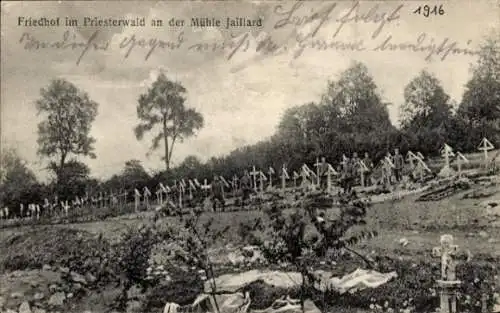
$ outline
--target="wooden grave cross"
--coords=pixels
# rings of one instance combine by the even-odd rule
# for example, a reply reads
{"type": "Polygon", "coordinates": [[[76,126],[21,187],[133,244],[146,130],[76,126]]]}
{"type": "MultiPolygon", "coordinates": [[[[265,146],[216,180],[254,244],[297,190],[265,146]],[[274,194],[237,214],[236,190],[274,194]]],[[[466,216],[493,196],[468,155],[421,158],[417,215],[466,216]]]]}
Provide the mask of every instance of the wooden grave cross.
{"type": "Polygon", "coordinates": [[[285,190],[286,186],[286,180],[289,179],[289,176],[285,165],[282,166],[281,181],[282,185],[282,189],[285,190]]]}
{"type": "Polygon", "coordinates": [[[444,156],[445,160],[445,170],[446,168],[449,172],[450,166],[450,157],[456,156],[455,155],[452,148],[447,144],[445,142],[443,149],[441,150],[441,154],[444,156]]]}
{"type": "Polygon", "coordinates": [[[207,183],[207,179],[204,179],[204,183],[201,187],[205,192],[205,197],[207,197],[207,196],[208,191],[211,187],[212,186],[207,183]]]}
{"type": "Polygon", "coordinates": [[[327,192],[330,193],[332,192],[332,176],[337,175],[338,173],[333,167],[331,164],[327,164],[327,192]]]}
{"type": "Polygon", "coordinates": [[[157,205],[162,205],[163,201],[163,196],[162,198],[163,192],[161,189],[162,188],[158,188],[155,192],[156,197],[157,201],[157,205]]]}
{"type": "Polygon", "coordinates": [[[465,163],[469,163],[469,161],[461,152],[457,152],[456,154],[457,156],[457,160],[458,176],[461,177],[462,175],[462,165],[465,163]]]}
{"type": "MultiPolygon", "coordinates": [[[[21,202],[20,207],[20,215],[22,219],[23,216],[24,206],[21,202]]],[[[48,204],[48,208],[50,205],[47,198],[45,198],[45,203],[48,204]]]]}
{"type": "Polygon", "coordinates": [[[310,176],[310,170],[305,163],[302,167],[301,172],[302,180],[301,184],[304,189],[306,188],[308,183],[308,179],[310,176]]]}
{"type": "Polygon", "coordinates": [[[135,210],[137,213],[140,204],[141,194],[139,190],[138,189],[134,189],[134,194],[135,206],[135,210]]]}
{"type": "Polygon", "coordinates": [[[407,155],[407,159],[410,164],[411,169],[413,170],[415,166],[415,162],[418,157],[418,156],[413,153],[412,151],[408,151],[407,155]]]}
{"type": "Polygon", "coordinates": [[[254,189],[255,193],[257,190],[257,176],[260,175],[260,171],[257,171],[254,165],[253,168],[253,169],[251,173],[250,173],[252,176],[253,177],[254,189]]]}
{"type": "Polygon", "coordinates": [[[269,188],[272,188],[272,177],[275,173],[274,169],[272,168],[274,167],[269,167],[268,171],[269,183],[269,188]]]}
{"type": "Polygon", "coordinates": [[[39,204],[36,204],[36,217],[38,221],[40,219],[40,215],[41,211],[40,206],[39,204]]]}
{"type": "Polygon", "coordinates": [[[316,181],[318,188],[319,188],[321,183],[320,178],[320,168],[322,165],[322,163],[320,163],[319,158],[316,158],[316,163],[314,164],[316,168],[317,183],[316,181]]]}
{"type": "Polygon", "coordinates": [[[446,234],[441,236],[440,241],[440,247],[433,247],[432,253],[434,257],[439,257],[441,260],[441,279],[436,280],[440,294],[440,311],[443,313],[456,313],[457,290],[461,283],[456,276],[456,264],[457,266],[456,258],[458,251],[458,246],[454,244],[454,239],[452,235],[446,234]]]}
{"type": "Polygon", "coordinates": [[[226,179],[221,175],[220,177],[219,175],[219,178],[224,185],[224,187],[229,189],[230,187],[230,185],[226,179]]]}
{"type": "Polygon", "coordinates": [[[478,150],[483,151],[484,155],[484,159],[485,163],[487,163],[488,157],[488,151],[495,149],[492,143],[485,137],[484,137],[481,142],[478,148],[478,150]]]}
{"type": "Polygon", "coordinates": [[[194,182],[196,187],[199,188],[201,188],[201,185],[197,178],[194,178],[194,182]]]}
{"type": "Polygon", "coordinates": [[[196,187],[194,183],[191,179],[188,180],[189,186],[189,197],[191,201],[193,198],[193,191],[196,191],[196,187]]]}
{"type": "Polygon", "coordinates": [[[259,173],[260,190],[260,193],[263,193],[264,189],[264,182],[267,181],[267,178],[261,170],[259,173]]]}
{"type": "Polygon", "coordinates": [[[149,209],[149,197],[152,195],[150,191],[147,187],[146,185],[143,189],[143,201],[146,206],[147,209],[149,209]]]}
{"type": "Polygon", "coordinates": [[[183,179],[179,183],[179,207],[182,208],[183,208],[183,196],[185,192],[185,188],[186,186],[183,179]]]}
{"type": "Polygon", "coordinates": [[[296,189],[297,185],[297,179],[301,177],[300,176],[295,170],[293,173],[294,188],[295,187],[296,189]]]}
{"type": "Polygon", "coordinates": [[[68,217],[69,213],[70,206],[68,202],[68,200],[67,200],[64,202],[61,201],[61,205],[64,211],[65,216],[68,217]]]}
{"type": "Polygon", "coordinates": [[[424,161],[419,157],[415,160],[417,160],[417,164],[416,165],[415,170],[418,174],[420,178],[420,180],[423,180],[424,174],[426,171],[430,173],[431,173],[431,171],[430,169],[424,161]]]}

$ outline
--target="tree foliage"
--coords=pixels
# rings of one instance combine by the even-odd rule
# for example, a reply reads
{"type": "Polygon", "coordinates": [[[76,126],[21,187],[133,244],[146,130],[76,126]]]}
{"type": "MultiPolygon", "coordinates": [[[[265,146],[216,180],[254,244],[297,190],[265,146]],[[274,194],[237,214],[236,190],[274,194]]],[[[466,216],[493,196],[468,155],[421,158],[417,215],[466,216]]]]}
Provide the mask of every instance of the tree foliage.
{"type": "Polygon", "coordinates": [[[141,140],[147,132],[157,128],[157,132],[152,141],[151,151],[159,147],[162,140],[165,148],[163,160],[165,161],[166,170],[169,171],[174,146],[177,141],[181,142],[185,139],[194,135],[196,131],[202,128],[204,123],[203,116],[195,110],[185,106],[186,98],[185,99],[186,90],[180,83],[170,81],[162,72],[145,94],[140,95],[137,108],[137,115],[140,121],[134,130],[137,139],[141,140]]]}
{"type": "Polygon", "coordinates": [[[421,129],[430,130],[440,127],[448,122],[452,115],[450,100],[449,95],[445,92],[438,79],[430,73],[424,70],[407,85],[404,90],[404,95],[405,101],[401,108],[402,116],[401,122],[403,129],[417,131],[421,129]]]}
{"type": "Polygon", "coordinates": [[[459,114],[463,117],[473,122],[477,123],[483,120],[488,121],[500,121],[500,38],[498,33],[494,33],[484,41],[479,51],[479,57],[477,63],[472,66],[472,78],[468,81],[459,110],[459,114]]]}
{"type": "Polygon", "coordinates": [[[38,126],[38,153],[43,156],[56,159],[51,164],[50,169],[54,170],[58,181],[61,179],[62,171],[66,162],[71,155],[78,156],[89,156],[95,159],[94,148],[95,139],[90,136],[91,126],[97,114],[98,104],[90,99],[87,93],[80,90],[73,84],[63,79],[57,79],[52,81],[48,87],[41,90],[41,98],[36,101],[36,105],[38,110],[39,115],[43,115],[44,119],[38,126]]]}
{"type": "Polygon", "coordinates": [[[25,161],[20,157],[15,149],[7,149],[1,152],[0,158],[1,164],[0,169],[0,208],[4,208],[1,205],[12,205],[22,197],[26,197],[26,195],[32,188],[38,184],[34,173],[27,166],[25,161]]]}

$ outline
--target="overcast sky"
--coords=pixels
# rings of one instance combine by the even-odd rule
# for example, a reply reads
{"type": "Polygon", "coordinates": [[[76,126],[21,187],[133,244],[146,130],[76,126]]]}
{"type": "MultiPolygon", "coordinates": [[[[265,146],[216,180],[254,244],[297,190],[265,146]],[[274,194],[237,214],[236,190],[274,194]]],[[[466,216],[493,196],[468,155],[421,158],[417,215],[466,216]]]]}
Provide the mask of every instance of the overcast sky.
{"type": "Polygon", "coordinates": [[[40,95],[40,88],[46,87],[53,78],[64,77],[86,92],[99,104],[99,112],[92,129],[92,134],[97,140],[95,147],[97,160],[85,160],[96,177],[108,177],[122,169],[125,161],[131,159],[142,160],[147,169],[161,169],[160,150],[148,158],[149,138],[137,142],[132,129],[137,124],[136,109],[138,97],[155,78],[160,68],[164,69],[168,77],[180,81],[188,90],[188,106],[195,108],[204,115],[206,124],[196,137],[176,146],[173,163],[178,164],[187,155],[194,154],[205,160],[210,157],[223,155],[238,147],[253,143],[272,135],[284,110],[292,106],[318,100],[329,79],[333,79],[354,60],[364,62],[374,77],[384,99],[394,104],[389,108],[392,121],[397,124],[399,107],[403,100],[403,87],[424,68],[431,71],[441,80],[445,89],[455,101],[460,102],[464,84],[470,77],[469,66],[477,58],[473,55],[451,53],[442,61],[443,53],[427,58],[429,52],[397,51],[374,51],[389,35],[392,43],[416,42],[421,35],[422,45],[456,42],[456,47],[474,51],[484,35],[500,24],[498,1],[470,1],[443,2],[444,15],[426,17],[411,13],[424,3],[412,1],[382,3],[375,9],[375,1],[361,2],[358,9],[360,13],[373,12],[389,15],[402,3],[402,8],[394,14],[400,17],[385,24],[376,38],[371,38],[381,23],[346,22],[335,38],[331,38],[340,25],[339,18],[349,13],[354,2],[307,2],[291,14],[295,19],[332,7],[329,18],[320,28],[314,39],[349,42],[363,41],[364,52],[329,50],[323,51],[307,48],[296,59],[297,35],[310,33],[320,24],[319,19],[301,26],[287,25],[276,29],[275,24],[286,17],[285,12],[293,8],[294,2],[281,2],[282,8],[276,8],[277,2],[173,2],[165,3],[124,1],[120,2],[2,2],[1,73],[1,147],[15,147],[40,177],[47,176],[42,169],[45,163],[36,156],[37,125],[40,120],[36,113],[34,102],[40,95]],[[111,27],[18,27],[19,18],[59,17],[63,24],[65,17],[75,18],[81,23],[84,17],[146,17],[147,27],[111,27]],[[88,50],[77,65],[82,49],[27,49],[26,40],[20,41],[21,37],[44,42],[62,41],[65,32],[69,33],[69,42],[87,42],[95,30],[99,30],[94,40],[96,44],[110,43],[106,51],[88,50]],[[146,61],[149,48],[133,47],[125,58],[130,45],[124,46],[131,38],[177,42],[180,34],[184,40],[178,49],[170,50],[157,47],[146,61]],[[240,49],[228,60],[230,50],[193,51],[190,46],[200,43],[211,44],[238,40],[248,35],[248,49],[240,49]],[[263,27],[225,29],[225,17],[263,18],[263,27]],[[283,54],[264,56],[255,46],[269,35],[276,44],[287,49],[283,54]],[[197,29],[189,26],[191,17],[214,17],[222,19],[222,28],[197,29]],[[167,24],[172,17],[185,20],[186,27],[150,27],[150,19],[161,19],[167,24]]]}

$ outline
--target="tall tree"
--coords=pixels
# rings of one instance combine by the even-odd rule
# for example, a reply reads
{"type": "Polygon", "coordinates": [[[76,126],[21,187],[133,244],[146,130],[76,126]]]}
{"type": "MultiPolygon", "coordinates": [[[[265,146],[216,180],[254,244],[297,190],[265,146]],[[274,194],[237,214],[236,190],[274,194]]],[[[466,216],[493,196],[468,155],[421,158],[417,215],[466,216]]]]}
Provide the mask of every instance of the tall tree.
{"type": "Polygon", "coordinates": [[[1,152],[0,159],[1,163],[0,170],[0,203],[7,204],[13,201],[19,201],[22,195],[33,187],[37,182],[35,175],[27,166],[25,161],[19,156],[16,150],[12,149],[7,149],[1,152]]]}
{"type": "Polygon", "coordinates": [[[137,113],[140,122],[134,129],[137,140],[142,140],[145,134],[156,127],[158,131],[152,142],[151,151],[158,148],[162,140],[164,145],[164,156],[165,166],[167,171],[169,170],[173,151],[176,141],[182,141],[187,138],[194,135],[196,131],[202,128],[204,123],[203,116],[193,109],[185,107],[186,97],[185,99],[186,90],[180,83],[170,81],[162,72],[145,94],[140,95],[138,102],[137,113]]]}
{"type": "Polygon", "coordinates": [[[38,143],[39,147],[38,151],[39,155],[51,158],[55,158],[48,167],[55,172],[57,179],[57,183],[61,181],[62,170],[71,155],[78,156],[88,156],[95,159],[94,148],[95,139],[90,134],[91,126],[97,114],[98,104],[90,99],[87,93],[80,90],[73,84],[63,79],[57,79],[52,81],[48,87],[41,90],[41,98],[36,103],[38,114],[44,117],[43,121],[38,124],[38,143]]]}
{"type": "Polygon", "coordinates": [[[445,92],[438,79],[430,73],[424,70],[407,85],[404,90],[404,103],[401,107],[401,124],[403,129],[408,130],[421,130],[425,129],[429,130],[437,128],[448,123],[452,115],[452,108],[449,95],[445,92]]]}
{"type": "Polygon", "coordinates": [[[353,133],[356,132],[367,133],[379,129],[390,129],[393,127],[390,121],[387,107],[387,103],[383,102],[373,78],[365,65],[359,62],[354,62],[348,69],[341,73],[338,80],[329,82],[326,93],[323,96],[322,102],[328,107],[327,115],[331,125],[336,125],[337,131],[353,133]]]}
{"type": "Polygon", "coordinates": [[[489,36],[481,46],[479,52],[479,57],[476,64],[471,67],[472,74],[472,78],[467,82],[465,91],[458,111],[459,115],[473,123],[477,123],[483,120],[488,121],[500,121],[500,39],[498,31],[489,36]]]}

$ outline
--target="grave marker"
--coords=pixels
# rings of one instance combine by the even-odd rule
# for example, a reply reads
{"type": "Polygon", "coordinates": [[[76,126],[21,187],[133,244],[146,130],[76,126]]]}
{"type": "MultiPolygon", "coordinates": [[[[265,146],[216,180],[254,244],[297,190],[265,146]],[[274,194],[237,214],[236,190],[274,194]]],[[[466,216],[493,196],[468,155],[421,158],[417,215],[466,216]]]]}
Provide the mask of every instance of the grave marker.
{"type": "Polygon", "coordinates": [[[183,196],[185,192],[185,188],[186,186],[183,179],[179,183],[179,189],[178,187],[179,193],[179,207],[182,208],[183,208],[183,196]]]}
{"type": "Polygon", "coordinates": [[[259,173],[260,190],[261,193],[263,193],[264,189],[264,182],[268,180],[267,179],[263,172],[261,170],[259,173]]]}
{"type": "Polygon", "coordinates": [[[300,179],[300,175],[295,171],[294,170],[293,175],[294,186],[296,189],[297,185],[296,182],[299,177],[300,179]]]}
{"type": "Polygon", "coordinates": [[[440,295],[440,311],[443,313],[456,313],[456,308],[457,292],[461,282],[456,277],[456,262],[455,258],[458,251],[458,246],[454,244],[454,240],[452,235],[446,234],[441,236],[440,241],[440,247],[434,247],[432,253],[434,257],[439,257],[441,260],[441,279],[436,280],[440,295]]]}
{"type": "Polygon", "coordinates": [[[257,176],[260,175],[260,171],[256,171],[255,165],[254,167],[253,165],[253,169],[251,173],[250,174],[252,175],[253,179],[254,187],[254,191],[257,192],[257,176]]]}
{"type": "Polygon", "coordinates": [[[143,195],[144,203],[146,207],[146,209],[149,209],[150,205],[149,207],[149,197],[152,195],[150,191],[147,187],[146,185],[143,189],[143,195]]]}
{"type": "Polygon", "coordinates": [[[478,150],[483,151],[484,155],[484,160],[486,164],[488,160],[488,151],[495,149],[492,143],[485,137],[484,137],[481,142],[478,148],[478,150]]]}
{"type": "Polygon", "coordinates": [[[201,188],[201,184],[197,179],[196,177],[194,180],[194,182],[197,188],[201,188]]]}
{"type": "Polygon", "coordinates": [[[134,194],[135,206],[135,210],[137,213],[140,203],[141,194],[138,189],[134,189],[134,194]]]}
{"type": "Polygon", "coordinates": [[[282,167],[281,179],[282,181],[282,189],[285,190],[286,186],[286,180],[289,179],[289,174],[288,176],[287,170],[284,164],[282,167]]]}
{"type": "Polygon", "coordinates": [[[227,181],[223,176],[219,176],[220,180],[221,180],[225,187],[229,189],[230,187],[230,185],[227,181]]]}
{"type": "Polygon", "coordinates": [[[275,173],[274,169],[272,168],[274,167],[269,167],[268,171],[269,183],[269,188],[272,188],[272,177],[275,173]]]}
{"type": "Polygon", "coordinates": [[[319,188],[321,184],[320,177],[320,167],[322,164],[321,162],[320,164],[319,158],[316,158],[316,163],[314,164],[316,168],[317,184],[318,188],[319,188]]]}
{"type": "Polygon", "coordinates": [[[157,201],[157,205],[162,205],[163,203],[163,199],[162,194],[163,196],[163,190],[160,189],[162,188],[158,188],[155,193],[157,201]]]}
{"type": "Polygon", "coordinates": [[[443,149],[441,150],[441,154],[444,156],[445,160],[445,166],[446,168],[450,168],[450,157],[456,156],[455,155],[455,153],[454,153],[452,148],[447,144],[445,142],[443,149]]]}
{"type": "Polygon", "coordinates": [[[432,172],[425,162],[419,157],[415,160],[417,160],[417,163],[415,169],[415,173],[416,171],[420,178],[420,180],[423,180],[424,176],[424,175],[426,171],[430,173],[432,172]]]}
{"type": "Polygon", "coordinates": [[[413,170],[415,166],[415,161],[417,160],[418,156],[413,153],[412,151],[408,151],[407,156],[407,160],[410,164],[411,169],[413,170]]]}
{"type": "Polygon", "coordinates": [[[188,180],[189,186],[189,196],[191,201],[193,198],[193,191],[197,190],[196,189],[196,187],[194,183],[191,179],[188,180]]]}
{"type": "Polygon", "coordinates": [[[330,193],[332,192],[332,176],[337,175],[338,173],[333,167],[331,164],[328,164],[327,167],[327,192],[330,193]]]}
{"type": "Polygon", "coordinates": [[[64,202],[61,201],[61,206],[63,209],[65,216],[68,217],[69,213],[69,209],[70,207],[68,203],[68,200],[67,200],[64,202]]]}
{"type": "Polygon", "coordinates": [[[36,204],[36,217],[38,221],[40,218],[40,212],[41,214],[40,205],[38,204],[36,204]]]}
{"type": "Polygon", "coordinates": [[[457,152],[457,158],[458,176],[461,177],[462,175],[462,165],[465,163],[469,163],[469,161],[461,152],[457,152]]]}
{"type": "Polygon", "coordinates": [[[204,184],[200,187],[203,189],[205,193],[205,197],[207,197],[207,195],[208,191],[211,187],[212,186],[207,183],[207,179],[204,179],[204,184]]]}

